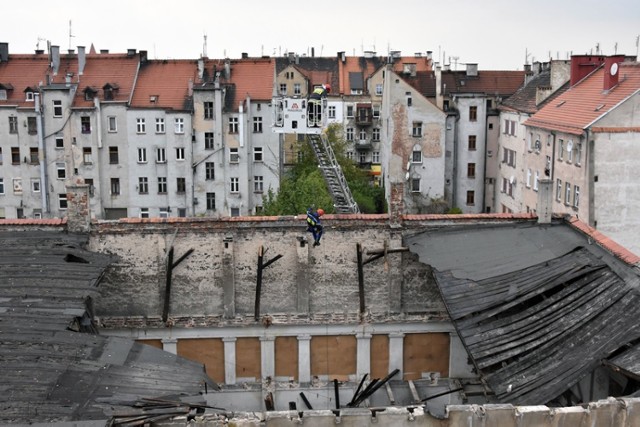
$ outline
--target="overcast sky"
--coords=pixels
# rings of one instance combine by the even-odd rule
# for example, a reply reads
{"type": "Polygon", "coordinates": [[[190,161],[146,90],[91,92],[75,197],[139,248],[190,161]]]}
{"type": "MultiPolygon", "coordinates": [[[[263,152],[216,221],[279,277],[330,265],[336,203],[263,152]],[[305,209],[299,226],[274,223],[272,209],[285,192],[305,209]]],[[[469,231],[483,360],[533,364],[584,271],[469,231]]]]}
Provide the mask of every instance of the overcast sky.
{"type": "Polygon", "coordinates": [[[351,55],[360,55],[365,51],[374,51],[383,56],[391,50],[401,51],[403,55],[433,51],[434,60],[451,63],[452,68],[463,69],[465,63],[478,63],[480,70],[521,70],[526,60],[566,59],[572,54],[593,53],[637,55],[636,39],[640,32],[640,0],[405,0],[326,0],[321,2],[268,0],[110,0],[106,1],[68,0],[57,2],[38,0],[15,0],[3,3],[0,42],[9,42],[9,53],[33,53],[36,48],[45,49],[48,41],[65,51],[80,46],[123,53],[128,49],[147,50],[149,57],[155,59],[187,58],[196,59],[205,52],[209,58],[240,57],[244,51],[251,56],[281,56],[288,52],[310,55],[312,47],[316,56],[334,56],[339,50],[351,55]]]}

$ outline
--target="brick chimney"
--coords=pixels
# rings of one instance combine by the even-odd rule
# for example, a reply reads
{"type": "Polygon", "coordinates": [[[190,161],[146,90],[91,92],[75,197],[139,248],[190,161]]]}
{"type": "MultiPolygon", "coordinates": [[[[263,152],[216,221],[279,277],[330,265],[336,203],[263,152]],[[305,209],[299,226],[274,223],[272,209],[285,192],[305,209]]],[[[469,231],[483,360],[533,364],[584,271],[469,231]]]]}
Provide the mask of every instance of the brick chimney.
{"type": "Polygon", "coordinates": [[[549,224],[552,218],[553,194],[553,181],[550,179],[540,179],[538,183],[538,192],[537,207],[536,211],[538,219],[538,224],[549,224]]]}
{"type": "Polygon", "coordinates": [[[616,55],[605,58],[604,67],[604,81],[603,90],[607,91],[617,85],[619,81],[619,65],[624,59],[624,55],[616,55]]]}
{"type": "Polygon", "coordinates": [[[73,180],[68,180],[66,184],[67,198],[67,227],[70,232],[82,233],[90,231],[91,219],[89,203],[89,185],[85,183],[83,178],[75,176],[73,180]]]}
{"type": "Polygon", "coordinates": [[[605,62],[605,56],[589,55],[573,55],[571,59],[570,86],[573,86],[605,62]]]}

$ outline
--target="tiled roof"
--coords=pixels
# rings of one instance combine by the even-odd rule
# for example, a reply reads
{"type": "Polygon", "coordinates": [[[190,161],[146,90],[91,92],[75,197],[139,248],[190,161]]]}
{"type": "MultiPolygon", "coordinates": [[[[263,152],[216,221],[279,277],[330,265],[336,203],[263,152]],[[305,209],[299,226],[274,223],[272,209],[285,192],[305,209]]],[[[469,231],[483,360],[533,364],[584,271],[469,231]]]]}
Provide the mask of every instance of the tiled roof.
{"type": "Polygon", "coordinates": [[[537,111],[536,99],[537,89],[541,87],[549,87],[550,85],[551,70],[547,69],[542,71],[533,77],[526,85],[522,86],[510,97],[502,101],[502,105],[517,111],[531,114],[537,111]]]}
{"type": "Polygon", "coordinates": [[[586,128],[597,119],[603,116],[616,107],[619,103],[640,90],[640,63],[621,62],[619,66],[620,82],[609,91],[603,91],[604,79],[604,66],[600,68],[556,98],[526,121],[525,125],[577,135],[581,135],[586,128]]]}
{"type": "Polygon", "coordinates": [[[443,94],[447,96],[464,93],[477,93],[496,96],[506,97],[512,95],[521,87],[524,82],[524,71],[478,71],[477,76],[467,76],[465,71],[442,71],[442,77],[443,89],[443,94]]]}
{"type": "Polygon", "coordinates": [[[426,97],[430,98],[434,98],[436,95],[436,82],[435,73],[430,71],[422,71],[418,72],[417,71],[415,76],[399,74],[405,81],[420,93],[426,97]]]}
{"type": "MultiPolygon", "coordinates": [[[[231,96],[232,100],[226,100],[226,104],[236,112],[239,107],[249,96],[251,100],[270,101],[272,98],[275,73],[275,59],[271,58],[248,58],[246,59],[229,60],[230,66],[230,79],[220,78],[220,85],[231,85],[233,90],[228,90],[226,96],[231,96]]],[[[204,65],[209,69],[215,68],[219,70],[224,70],[224,61],[220,60],[210,60],[204,65]]]]}
{"type": "Polygon", "coordinates": [[[93,101],[85,101],[85,91],[88,87],[98,90],[96,96],[104,102],[105,96],[103,89],[107,84],[118,87],[113,92],[113,102],[128,102],[133,88],[140,58],[136,55],[118,54],[104,54],[86,55],[86,65],[81,76],[77,76],[77,55],[61,55],[61,61],[60,70],[57,77],[52,83],[63,83],[64,76],[63,64],[69,63],[69,69],[75,68],[73,82],[79,82],[78,88],[72,107],[81,108],[93,108],[93,101]],[[65,57],[73,57],[68,59],[65,57]]]}
{"type": "Polygon", "coordinates": [[[9,55],[9,60],[5,62],[0,62],[0,84],[5,85],[11,85],[12,89],[7,91],[7,100],[0,100],[0,106],[7,105],[16,105],[20,107],[34,107],[34,101],[29,102],[25,101],[25,95],[24,90],[28,87],[37,88],[40,82],[43,82],[49,65],[48,55],[44,54],[17,54],[13,55],[9,55]]]}
{"type": "Polygon", "coordinates": [[[191,60],[151,60],[141,65],[131,104],[132,108],[159,108],[180,111],[189,110],[191,106],[191,100],[189,92],[189,82],[193,83],[197,73],[197,61],[191,60]]]}

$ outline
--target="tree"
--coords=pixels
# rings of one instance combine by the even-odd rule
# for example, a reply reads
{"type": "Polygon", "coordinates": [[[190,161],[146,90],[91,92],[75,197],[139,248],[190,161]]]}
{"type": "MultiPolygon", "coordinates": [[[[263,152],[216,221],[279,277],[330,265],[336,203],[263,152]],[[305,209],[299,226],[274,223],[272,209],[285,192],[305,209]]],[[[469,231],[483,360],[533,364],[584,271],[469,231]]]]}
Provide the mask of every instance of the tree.
{"type": "MultiPolygon", "coordinates": [[[[305,140],[297,143],[296,149],[301,153],[301,159],[281,180],[279,193],[275,194],[270,188],[263,202],[263,210],[265,215],[294,215],[304,212],[309,206],[321,207],[328,213],[334,213],[333,201],[317,163],[317,159],[309,143],[305,140]]],[[[349,187],[356,202],[363,213],[379,213],[386,212],[386,205],[383,188],[372,186],[366,172],[357,167],[356,163],[346,157],[346,142],[341,137],[341,130],[338,124],[328,126],[326,134],[349,187]]]]}

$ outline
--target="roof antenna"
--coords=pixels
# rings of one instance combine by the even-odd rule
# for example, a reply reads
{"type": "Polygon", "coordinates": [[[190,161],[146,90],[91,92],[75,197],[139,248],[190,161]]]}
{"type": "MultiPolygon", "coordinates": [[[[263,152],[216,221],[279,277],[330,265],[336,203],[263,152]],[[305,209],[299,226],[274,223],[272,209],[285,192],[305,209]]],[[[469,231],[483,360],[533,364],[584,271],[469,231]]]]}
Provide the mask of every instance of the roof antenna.
{"type": "Polygon", "coordinates": [[[203,57],[206,58],[207,56],[207,35],[205,32],[203,35],[204,40],[203,45],[203,57]]]}
{"type": "Polygon", "coordinates": [[[73,21],[69,20],[69,50],[73,49],[72,48],[71,40],[74,36],[75,37],[72,33],[72,22],[73,21]]]}

